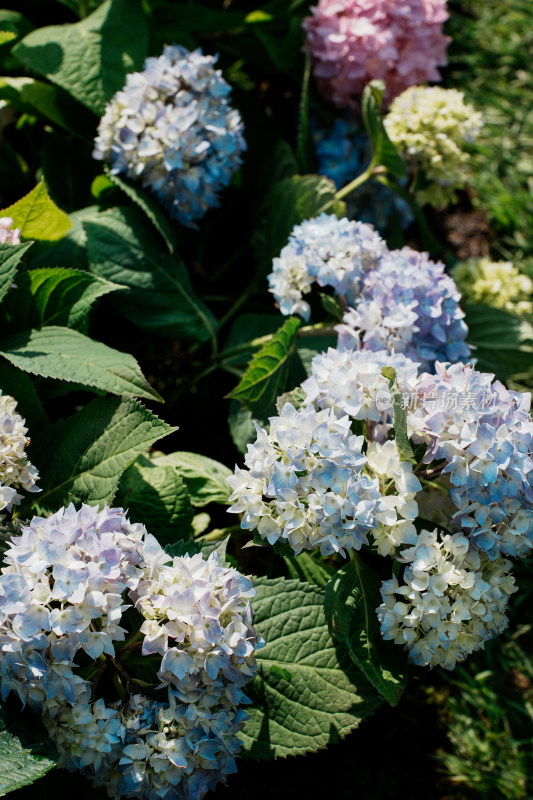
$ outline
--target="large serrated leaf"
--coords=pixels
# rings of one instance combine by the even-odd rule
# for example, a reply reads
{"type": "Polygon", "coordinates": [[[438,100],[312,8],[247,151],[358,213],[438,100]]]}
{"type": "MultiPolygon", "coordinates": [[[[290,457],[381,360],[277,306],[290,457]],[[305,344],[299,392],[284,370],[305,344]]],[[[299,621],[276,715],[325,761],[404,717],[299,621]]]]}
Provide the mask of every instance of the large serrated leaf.
{"type": "Polygon", "coordinates": [[[384,698],[392,705],[397,705],[405,686],[407,665],[404,653],[398,646],[383,640],[380,633],[376,609],[381,603],[380,588],[381,582],[378,576],[356,556],[353,561],[337,571],[326,588],[325,597],[325,612],[331,632],[337,640],[346,645],[352,659],[384,698]]]}
{"type": "Polygon", "coordinates": [[[227,479],[232,473],[226,466],[210,458],[194,453],[182,451],[178,451],[167,455],[157,456],[153,459],[153,463],[158,466],[169,466],[177,470],[185,482],[193,506],[202,507],[212,502],[225,504],[228,500],[230,489],[227,479]]]}
{"type": "Polygon", "coordinates": [[[33,432],[43,428],[49,423],[41,401],[32,380],[29,375],[15,367],[7,361],[0,359],[0,391],[15,398],[17,402],[17,411],[26,421],[26,425],[29,429],[29,435],[33,436],[33,432]]]}
{"type": "Polygon", "coordinates": [[[336,200],[336,188],[333,182],[326,177],[314,175],[295,175],[286,178],[273,185],[266,195],[259,213],[259,221],[253,239],[254,248],[262,271],[266,273],[270,271],[272,259],[277,256],[285,245],[294,226],[307,219],[318,216],[322,211],[342,217],[347,209],[344,202],[336,200]]]}
{"type": "Polygon", "coordinates": [[[71,228],[71,223],[67,214],[57,207],[48,194],[45,184],[42,180],[32,191],[10,206],[0,211],[0,216],[6,216],[12,218],[15,226],[21,230],[21,235],[26,239],[31,239],[40,241],[51,242],[61,239],[71,228]]]}
{"type": "Polygon", "coordinates": [[[185,267],[177,255],[171,255],[162,246],[161,240],[140,210],[135,208],[106,210],[96,220],[85,222],[91,273],[129,288],[114,301],[124,316],[140,327],[168,337],[205,341],[214,335],[217,323],[211,313],[196,296],[193,290],[185,267]]]}
{"type": "Polygon", "coordinates": [[[335,572],[334,568],[325,564],[323,560],[319,558],[314,558],[310,553],[302,552],[298,556],[290,555],[283,557],[290,578],[313,584],[322,588],[326,587],[335,572]]]}
{"type": "Polygon", "coordinates": [[[90,309],[97,298],[111,292],[122,288],[89,273],[74,269],[56,267],[35,269],[25,272],[17,278],[17,290],[6,299],[3,310],[10,322],[10,330],[21,330],[42,327],[46,325],[66,326],[86,332],[90,309]]]}
{"type": "Polygon", "coordinates": [[[37,716],[27,713],[21,714],[20,710],[14,711],[6,705],[0,704],[0,796],[4,796],[12,791],[33,783],[44,775],[55,766],[58,756],[51,741],[37,716]]]}
{"type": "Polygon", "coordinates": [[[386,85],[381,80],[372,80],[364,89],[362,101],[362,108],[364,124],[371,140],[373,157],[379,165],[384,166],[392,174],[398,177],[404,177],[406,173],[406,168],[402,158],[391,141],[384,126],[381,109],[382,100],[386,85]]]}
{"type": "Polygon", "coordinates": [[[167,216],[160,206],[147,191],[138,186],[128,183],[119,176],[112,174],[109,170],[105,172],[113,184],[114,184],[130,199],[139,206],[163,238],[170,253],[173,253],[175,249],[175,238],[174,230],[167,216]]]}
{"type": "Polygon", "coordinates": [[[55,509],[70,502],[100,504],[113,501],[122,473],[139,455],[161,438],[175,430],[133,399],[105,398],[94,400],[74,415],[51,426],[32,441],[32,461],[42,474],[39,483],[43,493],[34,496],[33,505],[46,509],[55,509]]]}
{"type": "MultiPolygon", "coordinates": [[[[294,387],[285,385],[288,374],[292,367],[291,360],[299,359],[295,345],[297,331],[301,324],[301,320],[296,317],[290,317],[265,345],[254,355],[247,369],[240,382],[230,394],[232,398],[238,400],[250,410],[254,416],[263,418],[274,411],[275,401],[278,395],[287,389],[294,387]]],[[[301,370],[296,363],[293,385],[297,384],[306,377],[303,367],[299,361],[301,370]]]]}
{"type": "Polygon", "coordinates": [[[469,330],[467,342],[475,347],[473,354],[478,360],[477,368],[489,372],[494,372],[500,380],[505,380],[509,375],[533,369],[533,325],[529,322],[513,315],[502,309],[493,308],[480,304],[467,304],[465,308],[466,320],[469,330]]]}
{"type": "Polygon", "coordinates": [[[24,244],[13,245],[5,243],[0,243],[0,301],[3,299],[12,284],[19,263],[25,251],[33,244],[29,242],[24,244]]]}
{"type": "Polygon", "coordinates": [[[142,68],[147,52],[148,37],[146,23],[141,0],[107,0],[89,16],[75,24],[56,25],[40,28],[27,35],[11,52],[30,70],[46,76],[49,80],[63,88],[79,101],[101,117],[106,103],[115,92],[123,88],[127,74],[142,68]]]}
{"type": "Polygon", "coordinates": [[[266,646],[256,652],[260,671],[246,691],[254,703],[242,732],[247,756],[258,760],[302,754],[320,749],[349,733],[380,704],[381,699],[364,675],[351,661],[345,648],[335,643],[329,634],[323,608],[324,591],[315,586],[293,580],[259,578],[253,580],[257,593],[252,602],[254,612],[254,625],[266,641],[266,646]]]}
{"type": "Polygon", "coordinates": [[[18,111],[34,115],[39,114],[65,129],[74,133],[79,137],[88,137],[95,127],[95,119],[89,111],[75,101],[67,92],[56,86],[28,77],[1,76],[0,81],[0,98],[8,101],[10,105],[18,111]]]}
{"type": "Polygon", "coordinates": [[[162,546],[184,539],[190,539],[192,532],[193,509],[186,484],[175,468],[169,465],[160,466],[141,454],[126,470],[120,481],[116,503],[120,506],[129,509],[129,517],[132,522],[141,522],[158,540],[162,546]]]}
{"type": "Polygon", "coordinates": [[[31,374],[77,383],[119,395],[130,395],[150,399],[161,400],[158,394],[146,381],[136,360],[129,354],[120,352],[93,340],[77,331],[57,326],[49,326],[39,330],[31,330],[15,334],[0,342],[0,354],[17,367],[31,374]]]}

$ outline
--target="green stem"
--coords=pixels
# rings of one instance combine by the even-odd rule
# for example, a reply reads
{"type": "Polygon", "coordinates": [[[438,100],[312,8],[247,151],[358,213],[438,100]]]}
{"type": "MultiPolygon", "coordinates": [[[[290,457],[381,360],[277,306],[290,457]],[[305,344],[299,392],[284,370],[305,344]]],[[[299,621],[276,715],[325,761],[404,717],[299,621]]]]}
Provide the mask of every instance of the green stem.
{"type": "Polygon", "coordinates": [[[337,200],[342,200],[360,186],[373,177],[375,168],[378,166],[378,161],[374,156],[367,168],[364,172],[342,188],[336,193],[335,198],[337,200]]]}
{"type": "Polygon", "coordinates": [[[90,15],[90,7],[89,0],[78,0],[78,12],[81,20],[85,18],[90,15]]]}

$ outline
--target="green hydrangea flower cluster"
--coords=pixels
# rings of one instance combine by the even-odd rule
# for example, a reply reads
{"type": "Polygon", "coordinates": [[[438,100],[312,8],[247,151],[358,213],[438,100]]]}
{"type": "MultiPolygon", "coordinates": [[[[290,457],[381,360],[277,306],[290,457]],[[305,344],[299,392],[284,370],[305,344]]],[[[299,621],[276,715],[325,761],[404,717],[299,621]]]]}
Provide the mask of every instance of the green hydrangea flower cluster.
{"type": "Polygon", "coordinates": [[[418,202],[438,207],[446,206],[456,198],[455,190],[463,186],[468,179],[465,167],[470,157],[464,145],[472,142],[483,125],[483,116],[469,104],[465,103],[463,93],[456,90],[436,87],[410,87],[394,100],[384,121],[389,137],[403,155],[409,168],[417,171],[422,170],[424,180],[416,181],[416,198],[418,202]]]}
{"type": "Polygon", "coordinates": [[[495,262],[488,257],[470,259],[456,265],[453,271],[453,277],[461,293],[467,301],[484,304],[496,308],[500,308],[521,317],[528,318],[533,314],[533,281],[526,275],[522,273],[510,262],[499,261],[495,262]]]}

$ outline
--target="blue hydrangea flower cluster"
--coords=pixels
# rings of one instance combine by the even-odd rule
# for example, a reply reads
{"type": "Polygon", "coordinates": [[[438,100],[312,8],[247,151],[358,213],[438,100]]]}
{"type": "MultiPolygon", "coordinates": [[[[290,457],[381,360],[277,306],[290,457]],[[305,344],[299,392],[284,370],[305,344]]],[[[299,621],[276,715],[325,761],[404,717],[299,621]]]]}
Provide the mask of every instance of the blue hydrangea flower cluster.
{"type": "Polygon", "coordinates": [[[315,282],[322,287],[332,287],[346,309],[342,325],[335,328],[339,334],[338,347],[343,350],[362,349],[402,353],[431,371],[436,359],[456,361],[470,357],[470,349],[465,341],[468,331],[459,303],[460,295],[452,278],[446,274],[444,264],[430,260],[427,255],[407,247],[390,251],[372,227],[365,224],[324,214],[294,227],[288,244],[273,262],[273,270],[269,277],[270,288],[283,314],[298,314],[308,321],[311,307],[303,298],[315,282]]]}
{"type": "Polygon", "coordinates": [[[234,758],[240,745],[235,736],[246,716],[239,706],[248,701],[242,690],[256,671],[254,652],[262,643],[252,626],[250,599],[255,593],[251,582],[234,569],[222,566],[215,552],[205,562],[200,555],[170,558],[142,525],[129,523],[122,509],[83,507],[78,511],[72,505],[46,518],[35,517],[10,544],[0,578],[0,686],[3,700],[12,690],[32,708],[41,711],[45,725],[60,751],[62,765],[85,772],[98,785],[112,787],[114,796],[162,798],[170,796],[185,800],[200,800],[206,790],[235,770],[234,758]],[[158,702],[138,694],[138,683],[116,651],[116,643],[125,641],[124,650],[135,645],[127,643],[122,613],[133,606],[138,610],[142,624],[138,646],[144,656],[158,659],[155,676],[167,695],[158,702]],[[110,705],[94,694],[103,668],[115,673],[130,696],[110,705]],[[80,653],[97,661],[93,670],[79,674],[75,657],[80,653]]]}
{"type": "Polygon", "coordinates": [[[378,526],[377,514],[384,509],[378,480],[362,472],[367,460],[362,451],[364,437],[351,434],[349,416],[337,417],[332,409],[317,411],[310,405],[297,410],[289,403],[285,403],[279,416],[270,418],[270,432],[257,426],[257,442],[249,445],[245,461],[247,469],[236,468],[234,476],[227,478],[232,490],[230,512],[243,514],[241,525],[245,529],[256,531],[271,544],[278,542],[289,543],[296,553],[319,548],[323,556],[337,552],[344,556],[346,550],[357,550],[368,543],[367,534],[378,526]]]}
{"type": "Polygon", "coordinates": [[[501,555],[524,556],[533,548],[533,488],[531,484],[533,473],[533,423],[530,413],[531,398],[529,394],[509,391],[491,374],[478,372],[471,365],[438,363],[435,375],[421,374],[416,391],[421,401],[408,414],[408,424],[414,439],[429,444],[424,462],[440,464],[451,483],[450,496],[457,510],[452,521],[453,525],[467,532],[473,545],[494,560],[501,555]]]}
{"type": "Polygon", "coordinates": [[[273,260],[273,270],[268,279],[270,290],[274,295],[283,315],[297,314],[308,320],[310,316],[310,305],[302,299],[316,282],[320,287],[332,287],[337,295],[350,304],[354,302],[359,292],[362,275],[374,268],[387,250],[386,244],[371,226],[344,218],[340,220],[335,216],[322,213],[318,218],[308,220],[294,227],[290,235],[288,244],[282,250],[279,257],[273,260]]]}
{"type": "Polygon", "coordinates": [[[457,361],[470,357],[470,349],[465,341],[468,330],[459,303],[460,295],[452,278],[446,274],[444,264],[430,260],[426,254],[406,247],[391,251],[382,258],[375,269],[365,274],[358,297],[353,307],[346,312],[342,324],[335,329],[339,332],[338,348],[351,349],[361,346],[372,351],[384,349],[398,353],[404,353],[413,360],[420,362],[430,370],[437,359],[457,361]]]}
{"type": "Polygon", "coordinates": [[[403,550],[401,559],[406,566],[401,581],[394,577],[382,585],[381,591],[383,602],[377,610],[383,637],[408,647],[410,661],[421,666],[440,666],[451,670],[473,652],[483,647],[485,642],[503,631],[509,622],[505,613],[510,595],[517,590],[514,579],[510,574],[511,562],[502,558],[491,562],[485,554],[470,547],[468,539],[460,533],[446,535],[436,530],[432,532],[422,530],[413,546],[403,550]]]}
{"type": "Polygon", "coordinates": [[[246,148],[240,114],[228,104],[231,88],[214,67],[217,57],[203,55],[201,50],[189,51],[181,45],[166,46],[160,58],[147,58],[143,72],[128,74],[126,86],[111,99],[100,123],[93,156],[110,163],[112,173],[125,175],[132,180],[139,180],[180,223],[187,225],[202,217],[208,209],[218,205],[220,188],[228,185],[233,174],[242,163],[241,155],[246,148]]]}
{"type": "MultiPolygon", "coordinates": [[[[370,141],[368,135],[353,118],[337,118],[329,131],[317,127],[314,132],[315,147],[318,164],[318,173],[330,178],[339,190],[364,171],[370,162],[372,155],[370,141]]],[[[374,225],[377,231],[384,232],[392,215],[396,213],[402,228],[406,228],[413,222],[413,215],[408,204],[392,190],[375,179],[370,179],[346,198],[347,210],[349,218],[374,225]]]]}

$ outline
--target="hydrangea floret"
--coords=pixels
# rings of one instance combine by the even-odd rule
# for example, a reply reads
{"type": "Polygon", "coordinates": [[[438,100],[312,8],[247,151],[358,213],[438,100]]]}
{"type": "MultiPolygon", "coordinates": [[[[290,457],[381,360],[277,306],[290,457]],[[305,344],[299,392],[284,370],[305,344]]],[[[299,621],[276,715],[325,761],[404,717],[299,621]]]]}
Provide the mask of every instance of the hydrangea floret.
{"type": "Polygon", "coordinates": [[[181,45],[168,45],[160,57],[147,59],[143,71],[129,74],[124,89],[116,93],[107,106],[99,126],[93,154],[95,158],[109,162],[112,174],[122,174],[149,189],[174,218],[183,224],[190,224],[204,215],[208,209],[218,205],[221,188],[228,185],[233,174],[241,165],[243,152],[246,148],[240,114],[228,104],[231,88],[215,67],[217,56],[203,55],[201,50],[189,51],[181,45]]]}
{"type": "Polygon", "coordinates": [[[431,466],[433,474],[441,473],[449,477],[451,498],[457,510],[451,523],[462,529],[476,547],[495,560],[501,555],[524,556],[533,548],[533,489],[531,483],[533,472],[533,421],[530,414],[531,398],[529,394],[507,390],[492,374],[478,372],[471,365],[436,363],[436,375],[423,374],[419,378],[416,390],[418,400],[407,413],[407,425],[414,441],[424,441],[428,446],[423,462],[431,466]]]}
{"type": "Polygon", "coordinates": [[[0,217],[0,244],[9,244],[13,245],[20,244],[21,240],[21,230],[18,228],[13,228],[14,220],[9,217],[0,217]]]}
{"type": "Polygon", "coordinates": [[[352,104],[361,94],[365,85],[372,79],[383,79],[386,84],[385,104],[409,86],[441,80],[437,67],[447,63],[446,51],[449,40],[442,32],[442,24],[448,17],[445,0],[372,0],[319,0],[318,5],[311,9],[311,16],[304,20],[303,25],[313,62],[313,71],[323,95],[340,107],[352,104]]]}
{"type": "Polygon", "coordinates": [[[13,397],[0,393],[0,511],[6,510],[11,511],[14,504],[20,504],[24,496],[18,491],[31,492],[41,491],[36,484],[38,478],[38,470],[29,462],[25,450],[31,440],[26,436],[28,430],[25,426],[25,421],[16,411],[17,403],[13,397]]]}
{"type": "Polygon", "coordinates": [[[357,549],[368,543],[367,534],[377,526],[377,514],[383,509],[378,480],[364,473],[366,458],[362,451],[364,437],[351,434],[349,416],[337,417],[333,409],[315,410],[310,404],[297,410],[286,402],[279,416],[270,418],[269,432],[256,425],[257,441],[249,445],[245,460],[246,470],[236,467],[234,476],[227,478],[232,490],[230,512],[243,514],[241,525],[244,529],[255,531],[271,544],[288,543],[296,553],[319,548],[323,556],[357,549]]]}
{"type": "Polygon", "coordinates": [[[527,319],[533,317],[533,280],[521,272],[510,262],[499,261],[495,262],[489,257],[481,257],[467,260],[456,265],[453,269],[452,274],[460,292],[469,302],[484,304],[496,308],[500,308],[527,319]]]}
{"type": "Polygon", "coordinates": [[[256,672],[254,652],[262,643],[252,626],[250,599],[255,594],[251,581],[232,568],[223,566],[215,551],[204,561],[201,554],[171,558],[141,524],[131,524],[122,509],[68,506],[47,518],[34,517],[10,543],[0,577],[0,682],[2,698],[15,691],[24,704],[41,711],[44,722],[61,755],[61,764],[90,776],[97,785],[106,785],[112,797],[162,798],[170,796],[185,800],[196,800],[236,768],[234,758],[241,746],[235,735],[246,717],[239,705],[248,702],[241,688],[256,672]],[[128,657],[145,658],[150,682],[137,680],[139,665],[128,667],[128,657]],[[101,685],[118,687],[120,699],[111,702],[99,694],[101,685]],[[131,623],[133,608],[137,612],[138,628],[131,623]],[[148,687],[148,694],[141,694],[140,687],[148,687]],[[77,666],[84,663],[83,676],[77,666]]]}
{"type": "Polygon", "coordinates": [[[473,652],[483,647],[485,642],[504,630],[508,621],[505,613],[510,595],[517,590],[514,579],[510,574],[511,562],[502,557],[490,562],[486,555],[470,547],[468,538],[459,532],[452,535],[434,531],[422,530],[413,545],[402,551],[402,561],[406,564],[401,581],[394,577],[383,583],[381,591],[383,602],[377,610],[383,637],[408,648],[410,662],[423,666],[440,666],[451,670],[473,652]]]}
{"type": "Polygon", "coordinates": [[[465,102],[463,93],[456,90],[437,87],[412,86],[394,100],[384,120],[385,127],[391,140],[404,156],[407,164],[412,170],[421,169],[428,185],[416,190],[416,200],[422,204],[428,203],[437,207],[445,206],[456,199],[456,190],[462,188],[468,181],[467,165],[470,157],[466,146],[473,142],[483,125],[482,115],[471,105],[465,102]]]}

